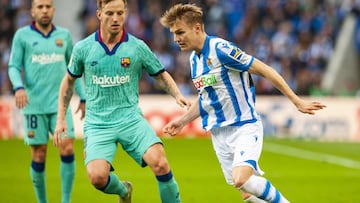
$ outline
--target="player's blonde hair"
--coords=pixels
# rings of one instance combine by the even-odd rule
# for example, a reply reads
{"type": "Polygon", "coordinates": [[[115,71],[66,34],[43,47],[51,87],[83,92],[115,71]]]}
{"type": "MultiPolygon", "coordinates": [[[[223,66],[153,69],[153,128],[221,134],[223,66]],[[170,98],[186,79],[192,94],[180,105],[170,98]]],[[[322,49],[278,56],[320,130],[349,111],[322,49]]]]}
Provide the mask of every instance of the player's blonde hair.
{"type": "MultiPolygon", "coordinates": [[[[100,10],[104,7],[103,6],[112,1],[115,1],[113,0],[97,0],[97,9],[100,10]]],[[[125,6],[125,8],[127,4],[127,0],[123,0],[125,6]]]]}
{"type": "Polygon", "coordinates": [[[176,21],[177,20],[184,20],[185,24],[192,25],[196,23],[199,23],[203,25],[203,18],[202,20],[203,14],[202,9],[194,4],[176,4],[164,13],[162,17],[160,19],[160,23],[165,27],[171,27],[176,21]]]}

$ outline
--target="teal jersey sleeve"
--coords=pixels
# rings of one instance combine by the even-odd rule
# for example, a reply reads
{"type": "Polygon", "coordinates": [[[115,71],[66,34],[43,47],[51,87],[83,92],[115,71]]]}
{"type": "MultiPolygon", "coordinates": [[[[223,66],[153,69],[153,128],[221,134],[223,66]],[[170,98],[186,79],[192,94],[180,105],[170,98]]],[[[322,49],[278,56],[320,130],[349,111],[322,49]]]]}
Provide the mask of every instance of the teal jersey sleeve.
{"type": "Polygon", "coordinates": [[[138,58],[141,58],[143,62],[143,67],[149,75],[154,76],[163,71],[164,69],[164,67],[160,62],[156,56],[144,42],[139,40],[140,57],[138,58]]]}
{"type": "Polygon", "coordinates": [[[22,80],[21,73],[23,65],[24,49],[23,39],[21,30],[18,30],[15,34],[13,40],[12,45],[10,58],[8,66],[8,75],[14,90],[24,87],[23,81],[22,80]]]}

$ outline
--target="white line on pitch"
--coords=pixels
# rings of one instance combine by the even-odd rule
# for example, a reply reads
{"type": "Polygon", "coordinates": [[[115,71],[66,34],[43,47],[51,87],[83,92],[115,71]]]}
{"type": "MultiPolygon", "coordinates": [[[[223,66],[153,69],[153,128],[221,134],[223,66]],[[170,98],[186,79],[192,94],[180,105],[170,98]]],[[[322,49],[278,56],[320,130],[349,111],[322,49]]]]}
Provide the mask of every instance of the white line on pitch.
{"type": "Polygon", "coordinates": [[[288,146],[278,144],[270,143],[264,143],[264,150],[267,151],[284,155],[296,157],[309,160],[319,161],[333,164],[338,165],[349,168],[356,169],[360,169],[360,162],[350,159],[323,153],[313,152],[288,146]]]}

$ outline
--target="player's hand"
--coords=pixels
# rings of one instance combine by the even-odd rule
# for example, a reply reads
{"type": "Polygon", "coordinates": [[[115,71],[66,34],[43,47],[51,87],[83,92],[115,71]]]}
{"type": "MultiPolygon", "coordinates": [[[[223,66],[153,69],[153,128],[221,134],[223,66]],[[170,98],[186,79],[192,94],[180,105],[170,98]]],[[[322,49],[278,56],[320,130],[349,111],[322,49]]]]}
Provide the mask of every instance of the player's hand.
{"type": "Polygon", "coordinates": [[[15,103],[17,108],[21,109],[25,107],[28,103],[28,100],[27,95],[25,89],[18,89],[15,93],[15,103]]]}
{"type": "Polygon", "coordinates": [[[163,129],[163,133],[168,134],[166,135],[174,136],[178,134],[182,129],[185,126],[179,121],[181,120],[172,120],[174,121],[170,121],[163,129]]]}
{"type": "Polygon", "coordinates": [[[320,102],[311,102],[301,101],[297,106],[298,110],[303,113],[308,114],[314,115],[316,110],[320,110],[325,108],[327,106],[325,105],[320,102]]]}
{"type": "Polygon", "coordinates": [[[183,108],[184,107],[186,107],[187,111],[191,106],[192,104],[190,100],[187,99],[182,96],[180,96],[176,98],[176,101],[179,106],[183,108]]]}
{"type": "Polygon", "coordinates": [[[81,114],[80,119],[83,120],[85,116],[85,102],[80,102],[78,107],[76,111],[74,112],[77,113],[80,111],[81,114]]]}
{"type": "Polygon", "coordinates": [[[63,134],[65,138],[66,137],[68,132],[67,131],[66,121],[64,120],[58,120],[56,126],[54,134],[54,137],[53,142],[54,140],[54,145],[57,147],[59,147],[62,139],[63,139],[63,134]]]}

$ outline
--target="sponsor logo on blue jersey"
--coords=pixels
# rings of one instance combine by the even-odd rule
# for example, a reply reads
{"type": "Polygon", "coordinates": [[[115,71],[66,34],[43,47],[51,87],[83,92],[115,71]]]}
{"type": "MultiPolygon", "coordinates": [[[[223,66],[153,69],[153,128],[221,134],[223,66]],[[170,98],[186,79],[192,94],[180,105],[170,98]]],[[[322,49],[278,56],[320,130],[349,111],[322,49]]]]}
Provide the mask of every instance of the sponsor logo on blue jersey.
{"type": "Polygon", "coordinates": [[[217,81],[215,76],[214,74],[210,74],[199,78],[197,78],[193,80],[194,86],[198,89],[199,89],[210,86],[214,85],[217,81]]]}
{"type": "Polygon", "coordinates": [[[130,82],[130,77],[129,75],[123,76],[115,75],[117,76],[106,76],[108,75],[99,76],[93,75],[92,78],[93,84],[96,84],[101,86],[102,87],[106,87],[119,86],[126,83],[130,82]]]}

